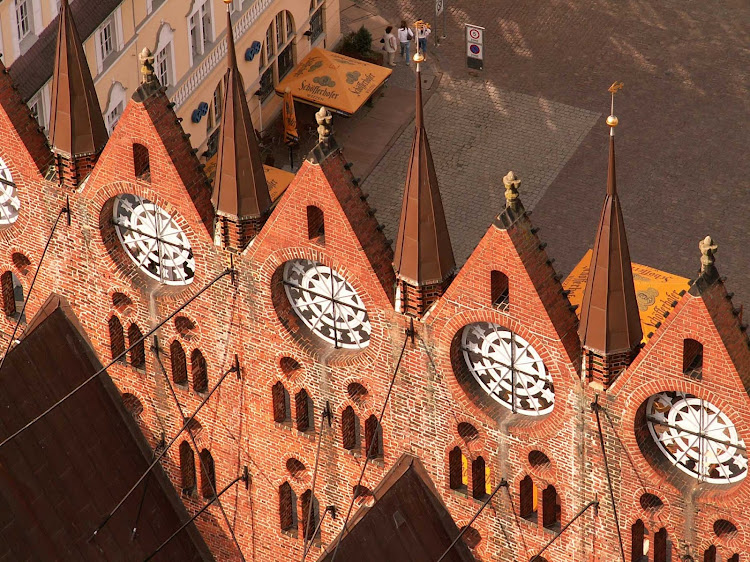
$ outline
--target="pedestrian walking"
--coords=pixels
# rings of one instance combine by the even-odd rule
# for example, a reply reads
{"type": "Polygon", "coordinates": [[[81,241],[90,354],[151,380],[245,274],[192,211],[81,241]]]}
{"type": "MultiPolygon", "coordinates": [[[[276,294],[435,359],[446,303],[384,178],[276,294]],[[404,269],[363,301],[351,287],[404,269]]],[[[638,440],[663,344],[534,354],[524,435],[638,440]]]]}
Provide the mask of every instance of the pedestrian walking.
{"type": "Polygon", "coordinates": [[[401,25],[397,32],[399,43],[400,41],[400,54],[405,60],[407,65],[410,65],[411,58],[410,55],[410,43],[414,36],[413,32],[411,30],[407,25],[405,20],[402,20],[401,25]]]}
{"type": "Polygon", "coordinates": [[[431,33],[431,29],[427,23],[421,20],[415,24],[416,26],[417,35],[418,41],[418,47],[422,54],[426,54],[427,48],[428,38],[431,33]]]}
{"type": "Polygon", "coordinates": [[[392,26],[388,26],[385,31],[385,35],[381,41],[384,43],[384,49],[387,55],[388,63],[392,66],[396,66],[395,59],[395,55],[397,47],[397,38],[392,34],[393,28],[392,26]]]}

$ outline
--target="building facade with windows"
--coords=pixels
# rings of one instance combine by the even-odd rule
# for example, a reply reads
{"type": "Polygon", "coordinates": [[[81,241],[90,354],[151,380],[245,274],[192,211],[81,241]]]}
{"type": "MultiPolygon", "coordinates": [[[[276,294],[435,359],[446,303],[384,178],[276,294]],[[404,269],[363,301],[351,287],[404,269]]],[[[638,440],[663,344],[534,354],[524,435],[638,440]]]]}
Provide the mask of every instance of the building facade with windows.
{"type": "MultiPolygon", "coordinates": [[[[105,123],[110,134],[140,79],[137,69],[137,55],[146,46],[154,53],[157,76],[176,105],[176,110],[193,144],[202,153],[215,151],[216,129],[219,122],[226,49],[223,0],[191,0],[187,3],[183,0],[72,0],[71,6],[90,66],[105,123]]],[[[279,112],[281,103],[273,93],[273,86],[315,46],[331,49],[341,37],[338,0],[233,0],[231,7],[240,62],[255,127],[260,130],[279,112]]],[[[54,42],[60,0],[9,0],[0,4],[0,40],[4,62],[10,69],[23,96],[42,127],[48,127],[54,42]]]]}
{"type": "MultiPolygon", "coordinates": [[[[616,182],[614,116],[608,117],[610,160],[598,187],[605,201],[593,243],[578,312],[519,194],[519,177],[497,174],[505,189],[505,202],[465,263],[456,264],[422,112],[421,75],[417,75],[415,132],[403,192],[403,206],[396,216],[376,216],[321,112],[321,138],[283,194],[273,201],[259,158],[238,50],[229,40],[225,87],[221,108],[216,180],[210,183],[158,78],[159,62],[142,59],[142,82],[128,99],[112,134],[102,142],[105,116],[93,111],[94,85],[85,74],[86,60],[68,56],[74,71],[54,73],[58,110],[50,115],[52,149],[0,65],[0,341],[8,345],[18,327],[21,339],[52,294],[64,298],[172,483],[179,498],[216,559],[273,562],[293,560],[437,560],[462,529],[463,538],[443,560],[606,562],[742,562],[750,551],[750,520],[744,507],[750,500],[746,441],[750,418],[750,341],[745,324],[714,258],[717,247],[709,236],[697,242],[695,279],[675,281],[651,325],[642,318],[652,293],[638,294],[616,182]],[[449,513],[436,540],[416,512],[449,513]],[[421,504],[386,497],[388,486],[421,495],[421,504]],[[393,470],[408,473],[419,459],[419,476],[393,485],[393,470]],[[380,219],[399,224],[396,242],[385,239],[380,219]],[[385,504],[393,509],[376,524],[385,504]]],[[[269,20],[275,69],[287,42],[285,18],[269,20]]],[[[4,418],[0,408],[3,441],[12,428],[37,421],[4,418]]],[[[76,37],[68,32],[59,53],[79,53],[76,37]]],[[[27,415],[54,407],[41,392],[27,415]]],[[[64,385],[51,367],[37,374],[47,384],[64,385]]],[[[29,440],[23,452],[43,460],[42,444],[29,440]]],[[[96,420],[95,404],[79,415],[96,420]]],[[[158,528],[165,540],[179,529],[158,528]]]]}

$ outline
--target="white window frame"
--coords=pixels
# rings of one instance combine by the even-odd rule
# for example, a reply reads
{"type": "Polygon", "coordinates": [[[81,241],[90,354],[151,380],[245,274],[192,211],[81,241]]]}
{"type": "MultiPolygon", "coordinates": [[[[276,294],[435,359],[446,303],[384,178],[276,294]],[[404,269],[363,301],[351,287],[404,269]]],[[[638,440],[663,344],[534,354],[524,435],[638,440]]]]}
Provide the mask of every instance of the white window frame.
{"type": "Polygon", "coordinates": [[[194,0],[193,7],[187,16],[187,24],[188,42],[190,50],[190,63],[192,67],[196,59],[202,56],[207,51],[209,46],[215,40],[214,25],[213,3],[209,0],[194,0]]]}
{"type": "Polygon", "coordinates": [[[174,31],[169,24],[165,22],[159,30],[157,45],[155,51],[155,68],[157,76],[162,86],[170,87],[175,85],[175,79],[174,70],[175,66],[173,42],[174,31]],[[166,74],[166,80],[163,79],[166,74]]]}
{"type": "Polygon", "coordinates": [[[14,54],[16,58],[25,53],[36,40],[38,31],[43,30],[41,8],[40,0],[9,0],[11,21],[11,29],[12,33],[14,54]],[[20,33],[20,23],[18,17],[18,10],[19,4],[24,6],[27,15],[26,19],[28,27],[28,30],[21,38],[20,33]]]}
{"type": "Polygon", "coordinates": [[[234,13],[242,10],[242,8],[243,0],[232,0],[231,4],[230,5],[230,13],[234,13]]]}
{"type": "Polygon", "coordinates": [[[111,15],[102,22],[95,32],[95,39],[97,66],[97,73],[101,73],[109,64],[122,49],[123,45],[122,41],[123,33],[122,28],[121,9],[119,6],[111,15]],[[105,32],[108,28],[111,34],[110,38],[111,50],[105,51],[105,32]]]}
{"type": "Polygon", "coordinates": [[[16,24],[17,35],[20,41],[21,41],[31,34],[33,34],[34,29],[33,22],[33,11],[32,0],[14,0],[14,5],[16,24]],[[22,31],[24,18],[21,12],[25,12],[26,29],[25,33],[22,31]]]}
{"type": "Polygon", "coordinates": [[[116,125],[123,113],[126,105],[126,90],[120,82],[114,81],[110,89],[108,105],[104,115],[105,121],[109,134],[112,135],[116,125]]]}

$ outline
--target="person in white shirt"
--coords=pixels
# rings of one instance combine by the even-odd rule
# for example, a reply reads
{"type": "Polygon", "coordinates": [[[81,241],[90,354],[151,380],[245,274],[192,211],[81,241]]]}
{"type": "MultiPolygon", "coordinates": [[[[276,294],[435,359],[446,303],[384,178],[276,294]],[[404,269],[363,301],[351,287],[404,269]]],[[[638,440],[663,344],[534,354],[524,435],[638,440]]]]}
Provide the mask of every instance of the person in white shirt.
{"type": "Polygon", "coordinates": [[[397,32],[400,45],[400,53],[405,59],[407,65],[410,65],[411,60],[410,53],[410,41],[414,38],[414,34],[407,25],[405,20],[402,20],[401,25],[397,32]]]}
{"type": "Polygon", "coordinates": [[[428,40],[431,30],[427,25],[421,25],[417,27],[417,31],[418,45],[420,51],[424,54],[426,54],[428,40]]]}
{"type": "Polygon", "coordinates": [[[392,66],[396,66],[395,59],[395,55],[397,47],[397,41],[396,37],[392,34],[393,26],[388,26],[385,31],[385,34],[382,41],[384,44],[384,49],[387,55],[388,59],[388,63],[392,66]]]}

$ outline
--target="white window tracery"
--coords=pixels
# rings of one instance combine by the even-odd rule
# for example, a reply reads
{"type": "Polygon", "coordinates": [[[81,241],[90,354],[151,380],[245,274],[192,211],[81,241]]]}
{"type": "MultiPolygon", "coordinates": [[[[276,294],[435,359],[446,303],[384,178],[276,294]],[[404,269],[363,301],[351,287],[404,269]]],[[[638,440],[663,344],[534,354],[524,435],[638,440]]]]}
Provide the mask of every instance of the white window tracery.
{"type": "Polygon", "coordinates": [[[646,422],[651,435],[660,450],[672,464],[685,473],[700,481],[715,484],[725,484],[740,481],[747,475],[747,454],[745,444],[739,436],[736,428],[729,418],[715,405],[701,398],[680,392],[663,392],[650,397],[646,406],[646,422]]]}
{"type": "Polygon", "coordinates": [[[461,347],[465,363],[469,371],[485,392],[494,400],[516,413],[531,416],[540,416],[551,412],[554,406],[554,389],[551,376],[536,350],[522,337],[499,325],[487,322],[481,322],[465,325],[461,338],[461,347]]]}
{"type": "Polygon", "coordinates": [[[313,333],[336,348],[361,349],[369,345],[371,334],[371,324],[363,303],[353,287],[336,271],[318,262],[302,259],[287,261],[283,271],[283,281],[287,297],[295,313],[313,333]]]}
{"type": "Polygon", "coordinates": [[[17,189],[10,171],[6,163],[0,157],[0,226],[5,226],[13,224],[18,218],[20,207],[20,201],[17,194],[17,189]]]}
{"type": "Polygon", "coordinates": [[[166,211],[150,201],[132,194],[123,194],[116,198],[114,206],[114,220],[116,233],[120,242],[133,262],[148,276],[164,284],[177,286],[190,284],[194,279],[195,261],[189,241],[172,216],[166,211]]]}

